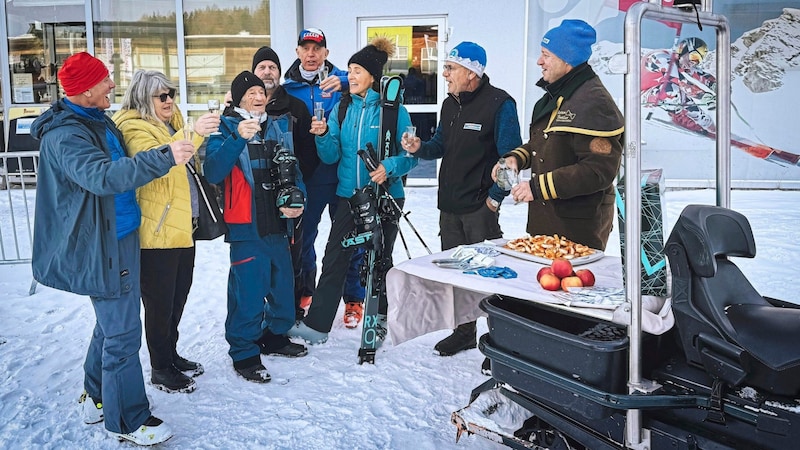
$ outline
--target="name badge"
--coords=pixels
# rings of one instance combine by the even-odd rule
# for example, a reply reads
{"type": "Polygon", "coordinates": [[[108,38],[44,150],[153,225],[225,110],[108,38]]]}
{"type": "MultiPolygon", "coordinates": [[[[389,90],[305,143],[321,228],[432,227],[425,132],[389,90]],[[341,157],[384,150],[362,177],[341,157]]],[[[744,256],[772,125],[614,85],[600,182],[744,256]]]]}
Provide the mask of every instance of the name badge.
{"type": "Polygon", "coordinates": [[[482,127],[482,125],[477,123],[465,123],[463,127],[464,130],[481,131],[482,127]]]}

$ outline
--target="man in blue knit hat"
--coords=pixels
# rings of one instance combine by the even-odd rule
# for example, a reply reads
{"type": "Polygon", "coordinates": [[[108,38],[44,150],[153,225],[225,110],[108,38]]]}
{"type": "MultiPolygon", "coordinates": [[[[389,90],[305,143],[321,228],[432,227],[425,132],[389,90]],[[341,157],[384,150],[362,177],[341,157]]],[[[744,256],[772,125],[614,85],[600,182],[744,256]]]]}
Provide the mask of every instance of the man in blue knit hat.
{"type": "MultiPolygon", "coordinates": [[[[408,139],[405,135],[402,142],[404,149],[422,159],[442,159],[439,174],[438,207],[440,211],[440,234],[442,250],[502,237],[499,222],[499,206],[508,192],[501,189],[492,181],[491,172],[499,157],[522,144],[515,101],[506,92],[491,85],[484,71],[487,61],[485,49],[472,42],[462,42],[452,49],[446,58],[442,74],[447,83],[448,97],[443,102],[440,122],[433,137],[423,144],[418,137],[408,139]]],[[[476,346],[476,320],[478,312],[472,317],[465,317],[466,323],[454,323],[457,327],[451,335],[436,344],[434,349],[442,356],[449,356],[476,346]]]]}
{"type": "Polygon", "coordinates": [[[623,116],[609,93],[588,63],[596,37],[595,30],[586,22],[579,20],[564,20],[559,26],[547,31],[541,42],[541,55],[536,63],[542,68],[542,78],[536,85],[547,91],[535,105],[532,114],[529,142],[507,154],[506,165],[522,170],[530,168],[533,175],[529,183],[521,183],[510,190],[514,200],[528,202],[529,208],[527,230],[531,235],[559,235],[595,249],[604,250],[611,230],[615,214],[613,182],[619,170],[623,145],[623,116]]]}

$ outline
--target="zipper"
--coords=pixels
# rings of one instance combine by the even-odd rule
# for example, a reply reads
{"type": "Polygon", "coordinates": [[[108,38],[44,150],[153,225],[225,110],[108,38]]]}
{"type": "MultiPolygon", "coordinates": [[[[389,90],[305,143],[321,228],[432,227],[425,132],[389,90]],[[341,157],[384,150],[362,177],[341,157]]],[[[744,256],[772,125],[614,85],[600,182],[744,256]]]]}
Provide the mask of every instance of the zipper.
{"type": "Polygon", "coordinates": [[[163,211],[157,226],[155,230],[154,234],[158,234],[160,231],[165,221],[167,214],[171,207],[171,202],[168,202],[163,211]]]}
{"type": "MultiPolygon", "coordinates": [[[[366,98],[366,94],[363,100],[361,111],[359,117],[357,132],[357,151],[362,148],[361,143],[362,132],[363,126],[363,121],[367,105],[366,98]]],[[[360,172],[361,164],[359,164],[359,159],[360,158],[356,157],[356,188],[361,188],[361,179],[360,172]]]]}

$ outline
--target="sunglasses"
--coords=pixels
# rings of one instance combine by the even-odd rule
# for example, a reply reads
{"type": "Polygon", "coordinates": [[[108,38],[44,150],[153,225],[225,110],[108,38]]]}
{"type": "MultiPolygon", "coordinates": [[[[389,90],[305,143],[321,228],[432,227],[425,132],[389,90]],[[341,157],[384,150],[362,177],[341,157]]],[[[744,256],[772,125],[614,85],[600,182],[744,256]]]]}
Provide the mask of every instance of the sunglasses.
{"type": "Polygon", "coordinates": [[[168,97],[169,98],[174,99],[176,93],[176,89],[169,89],[168,93],[163,93],[159,95],[153,96],[153,98],[157,98],[162,102],[166,102],[168,97]]]}

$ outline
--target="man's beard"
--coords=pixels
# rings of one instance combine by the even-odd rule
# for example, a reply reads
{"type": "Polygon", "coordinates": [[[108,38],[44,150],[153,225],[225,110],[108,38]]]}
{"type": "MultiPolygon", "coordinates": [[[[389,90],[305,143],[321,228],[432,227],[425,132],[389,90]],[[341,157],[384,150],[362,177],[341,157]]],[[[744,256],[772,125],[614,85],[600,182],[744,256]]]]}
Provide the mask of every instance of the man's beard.
{"type": "Polygon", "coordinates": [[[277,84],[275,80],[271,79],[264,79],[262,80],[265,86],[265,89],[268,91],[274,90],[277,86],[277,84]]]}

